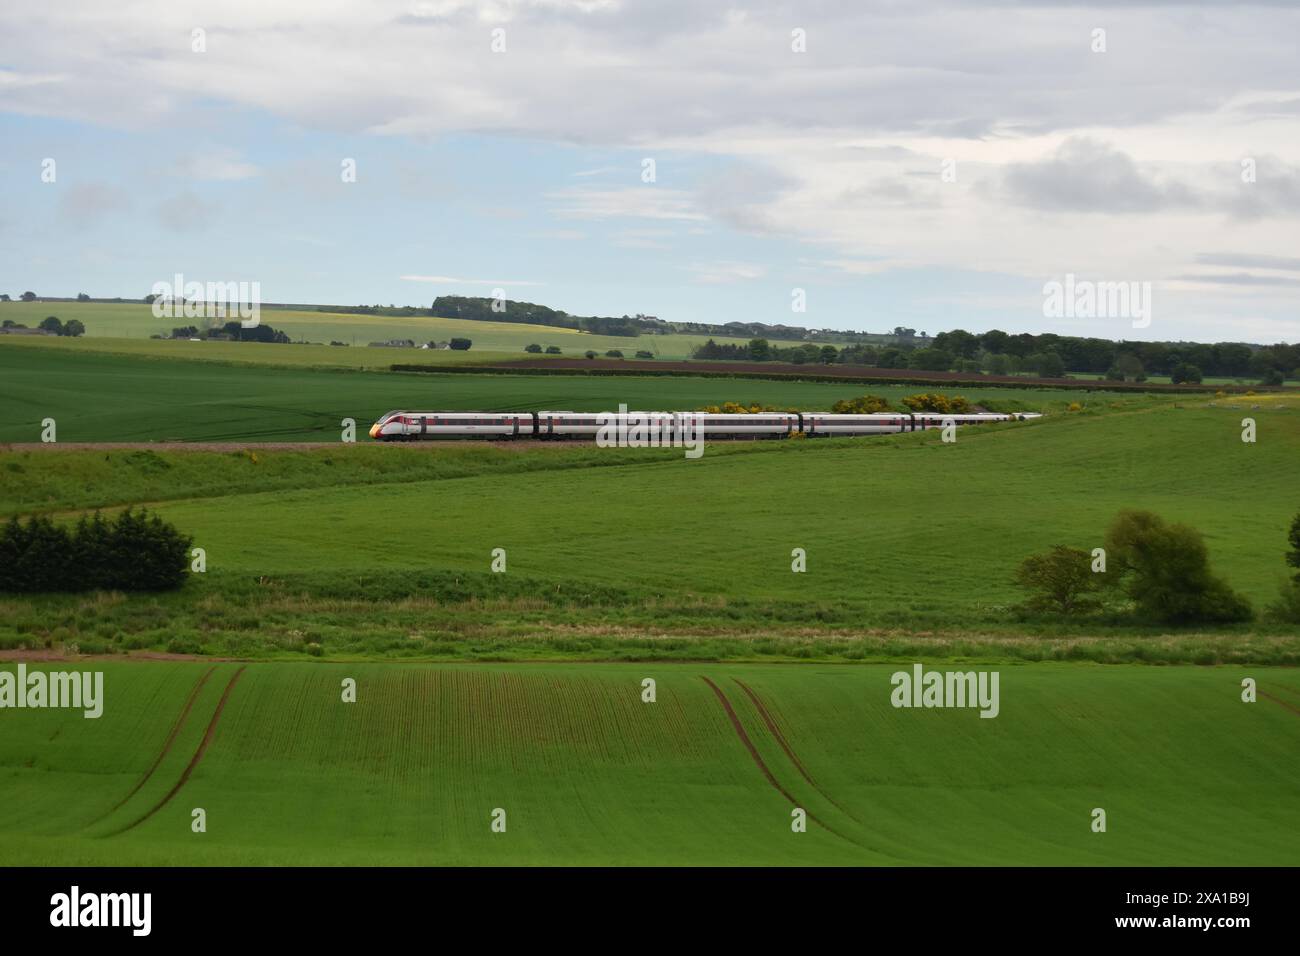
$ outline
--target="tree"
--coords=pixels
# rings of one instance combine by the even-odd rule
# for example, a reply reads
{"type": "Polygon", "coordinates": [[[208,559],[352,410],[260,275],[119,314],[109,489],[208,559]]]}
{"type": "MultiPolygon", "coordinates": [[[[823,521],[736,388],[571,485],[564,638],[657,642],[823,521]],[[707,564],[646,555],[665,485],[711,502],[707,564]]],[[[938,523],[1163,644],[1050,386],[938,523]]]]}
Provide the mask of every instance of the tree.
{"type": "Polygon", "coordinates": [[[453,350],[467,351],[470,350],[472,343],[470,339],[464,338],[451,338],[449,341],[449,348],[453,350]]]}
{"type": "Polygon", "coordinates": [[[548,346],[545,350],[545,354],[556,355],[562,354],[562,350],[556,346],[548,346]]]}
{"type": "Polygon", "coordinates": [[[1134,352],[1122,352],[1116,358],[1114,367],[1121,375],[1121,380],[1127,380],[1142,381],[1145,377],[1144,367],[1142,362],[1134,352]]]}
{"type": "Polygon", "coordinates": [[[825,345],[820,349],[819,358],[820,362],[825,365],[834,364],[838,357],[838,349],[832,345],[825,345]]]}
{"type": "Polygon", "coordinates": [[[597,352],[593,350],[589,350],[585,352],[585,357],[590,360],[597,358],[597,352]]]}
{"type": "Polygon", "coordinates": [[[38,328],[48,332],[52,332],[57,335],[63,335],[63,325],[59,318],[55,316],[49,316],[40,322],[38,328]]]}
{"type": "Polygon", "coordinates": [[[933,371],[948,371],[954,362],[951,354],[941,349],[932,347],[918,349],[913,352],[909,358],[907,364],[910,369],[933,371]]]}
{"type": "Polygon", "coordinates": [[[1230,623],[1249,620],[1253,615],[1249,602],[1210,572],[1207,549],[1199,532],[1183,524],[1168,524],[1153,512],[1126,510],[1120,512],[1108,530],[1105,539],[1105,548],[1110,566],[1108,580],[1118,583],[1133,601],[1140,615],[1162,624],[1230,623]]]}
{"type": "Polygon", "coordinates": [[[37,297],[35,293],[31,291],[26,291],[21,296],[22,300],[27,302],[34,301],[37,297]]]}
{"type": "Polygon", "coordinates": [[[90,301],[89,295],[83,292],[78,294],[77,299],[79,301],[90,301]]]}
{"type": "Polygon", "coordinates": [[[767,339],[757,338],[750,341],[749,346],[750,358],[754,361],[768,361],[771,357],[771,349],[767,339]]]}
{"type": "Polygon", "coordinates": [[[616,349],[612,349],[605,352],[606,357],[620,359],[624,358],[622,351],[616,349]]]}
{"type": "Polygon", "coordinates": [[[7,302],[11,301],[11,298],[9,294],[5,293],[6,294],[0,294],[0,301],[7,302]]]}
{"type": "Polygon", "coordinates": [[[1274,368],[1269,368],[1261,378],[1259,384],[1266,386],[1279,386],[1284,384],[1284,377],[1282,372],[1278,369],[1274,368]]]}
{"type": "Polygon", "coordinates": [[[532,343],[524,347],[524,351],[527,353],[538,354],[542,352],[542,347],[540,344],[532,343]]]}
{"type": "Polygon", "coordinates": [[[1171,380],[1173,384],[1200,384],[1203,379],[1201,370],[1196,366],[1184,362],[1175,366],[1171,373],[1171,380]]]}
{"type": "Polygon", "coordinates": [[[1092,571],[1089,553],[1080,549],[1057,544],[1050,551],[1025,558],[1015,573],[1016,584],[1034,593],[1025,604],[1029,610],[1052,611],[1064,614],[1076,613],[1095,607],[1097,603],[1092,596],[1100,587],[1100,576],[1092,571]]]}
{"type": "Polygon", "coordinates": [[[651,352],[646,350],[637,350],[635,357],[638,359],[653,359],[655,355],[651,352]]]}
{"type": "Polygon", "coordinates": [[[79,319],[70,319],[63,327],[63,335],[71,337],[77,337],[85,334],[85,326],[79,319]]]}
{"type": "Polygon", "coordinates": [[[12,516],[0,534],[0,568],[4,568],[4,574],[0,576],[0,590],[29,593],[64,590],[67,583],[67,570],[71,563],[73,555],[71,539],[66,530],[54,524],[48,517],[34,516],[23,525],[16,516],[12,516]]]}
{"type": "Polygon", "coordinates": [[[1060,355],[1055,352],[1046,352],[1038,356],[1035,366],[1039,376],[1043,378],[1060,378],[1064,376],[1066,371],[1064,362],[1060,355]]]}
{"type": "Polygon", "coordinates": [[[988,356],[986,362],[987,370],[989,374],[1002,376],[1009,375],[1011,371],[1010,357],[1002,353],[995,353],[988,356]]]}

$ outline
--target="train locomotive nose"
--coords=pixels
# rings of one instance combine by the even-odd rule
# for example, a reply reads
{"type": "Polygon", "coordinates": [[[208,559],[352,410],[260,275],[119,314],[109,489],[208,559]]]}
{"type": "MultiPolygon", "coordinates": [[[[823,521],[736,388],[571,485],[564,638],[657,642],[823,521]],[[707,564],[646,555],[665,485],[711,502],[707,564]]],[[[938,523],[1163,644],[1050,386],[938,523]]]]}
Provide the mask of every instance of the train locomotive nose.
{"type": "Polygon", "coordinates": [[[380,423],[376,422],[369,428],[369,437],[376,439],[379,437],[380,423]]]}

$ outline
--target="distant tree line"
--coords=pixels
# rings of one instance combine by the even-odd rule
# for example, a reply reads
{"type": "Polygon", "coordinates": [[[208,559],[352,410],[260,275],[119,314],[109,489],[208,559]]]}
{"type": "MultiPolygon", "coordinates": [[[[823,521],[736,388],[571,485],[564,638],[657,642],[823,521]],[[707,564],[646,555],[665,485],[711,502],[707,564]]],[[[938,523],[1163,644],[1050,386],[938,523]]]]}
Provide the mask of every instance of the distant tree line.
{"type": "MultiPolygon", "coordinates": [[[[60,336],[78,337],[84,334],[86,330],[85,326],[80,320],[72,319],[65,323],[55,316],[49,316],[39,323],[38,328],[45,331],[60,336]]],[[[10,319],[6,319],[0,324],[0,328],[25,329],[26,325],[10,319]]]]}
{"type": "Polygon", "coordinates": [[[1069,373],[1096,374],[1115,381],[1145,381],[1150,374],[1169,375],[1174,383],[1200,383],[1205,376],[1257,379],[1265,384],[1280,384],[1287,378],[1300,379],[1300,344],[1257,347],[1239,343],[1116,342],[1103,339],[1060,336],[1053,333],[1013,335],[995,330],[978,335],[955,329],[921,341],[900,341],[892,345],[847,344],[842,347],[807,342],[791,347],[779,347],[760,337],[743,344],[708,341],[692,351],[697,360],[842,364],[894,369],[1000,375],[1030,373],[1046,378],[1061,378],[1069,373]]]}
{"type": "Polygon", "coordinates": [[[292,341],[286,333],[269,325],[260,323],[254,327],[246,328],[238,321],[230,321],[222,325],[203,328],[192,326],[176,327],[171,330],[170,336],[155,335],[154,338],[227,340],[287,344],[292,341]]]}
{"type": "Polygon", "coordinates": [[[648,318],[644,316],[600,317],[581,317],[533,303],[508,301],[505,312],[494,311],[492,307],[496,300],[489,298],[454,296],[441,296],[434,300],[428,314],[439,317],[476,321],[509,322],[567,328],[601,335],[631,337],[639,336],[642,332],[640,322],[648,318]]]}
{"type": "Polygon", "coordinates": [[[37,592],[75,592],[91,590],[155,591],[180,587],[187,573],[191,539],[153,513],[128,509],[109,521],[96,512],[92,518],[83,516],[72,531],[40,515],[21,521],[14,515],[0,532],[0,591],[28,593],[37,592]]]}

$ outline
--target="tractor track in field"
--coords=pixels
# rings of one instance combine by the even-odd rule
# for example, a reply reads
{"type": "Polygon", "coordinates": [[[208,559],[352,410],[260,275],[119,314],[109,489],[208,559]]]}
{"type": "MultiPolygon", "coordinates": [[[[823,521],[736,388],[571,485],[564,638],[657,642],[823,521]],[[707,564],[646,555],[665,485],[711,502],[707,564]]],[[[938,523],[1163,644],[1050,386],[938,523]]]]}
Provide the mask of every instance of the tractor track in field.
{"type": "Polygon", "coordinates": [[[192,689],[181,711],[173,725],[161,749],[148,769],[131,790],[111,808],[92,821],[90,825],[97,823],[121,808],[128,801],[147,783],[169,752],[186,721],[197,698],[216,668],[213,666],[204,671],[192,689]]]}
{"type": "Polygon", "coordinates": [[[1259,690],[1259,695],[1273,701],[1288,710],[1295,714],[1300,715],[1300,708],[1294,704],[1284,700],[1265,691],[1259,690]]]}
{"type": "Polygon", "coordinates": [[[795,807],[803,810],[808,818],[833,835],[857,846],[870,849],[860,842],[840,832],[823,821],[798,802],[780,783],[765,762],[743,726],[731,703],[721,688],[706,676],[700,675],[707,685],[712,689],[722,705],[736,733],[763,775],[771,785],[795,807]]]}
{"type": "Polygon", "coordinates": [[[751,700],[772,736],[804,779],[818,793],[847,816],[859,822],[853,814],[840,804],[815,781],[793,749],[780,729],[766,704],[758,694],[744,682],[733,676],[733,680],[751,700]]]}
{"type": "Polygon", "coordinates": [[[123,828],[108,835],[115,836],[127,832],[144,822],[166,805],[182,788],[203,757],[212,738],[231,692],[246,668],[246,664],[237,669],[225,688],[202,738],[193,756],[176,783],[160,801],[142,816],[123,828]]]}

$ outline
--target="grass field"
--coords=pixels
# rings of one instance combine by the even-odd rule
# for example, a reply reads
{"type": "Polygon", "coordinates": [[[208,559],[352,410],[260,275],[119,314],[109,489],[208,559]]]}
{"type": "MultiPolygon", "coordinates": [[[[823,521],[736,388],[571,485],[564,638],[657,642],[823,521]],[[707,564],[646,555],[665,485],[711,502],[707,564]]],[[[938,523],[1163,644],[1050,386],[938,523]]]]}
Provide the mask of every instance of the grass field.
{"type": "Polygon", "coordinates": [[[1288,865],[1300,854],[1300,831],[1292,825],[1300,787],[1300,712],[1300,685],[1293,670],[1030,664],[1000,669],[1000,715],[983,720],[971,709],[919,710],[890,707],[890,666],[247,664],[96,662],[105,673],[104,715],[96,721],[64,709],[8,712],[0,750],[0,864],[751,864],[1288,865]],[[1242,676],[1253,676],[1266,696],[1248,705],[1239,696],[1242,676]],[[806,834],[790,830],[794,805],[809,813],[806,834]],[[357,703],[341,703],[341,681],[357,680],[357,703]],[[657,702],[641,703],[641,680],[657,680],[657,702]],[[726,696],[752,754],[706,678],[726,696]],[[206,810],[206,833],[191,832],[192,809],[206,810]],[[1107,813],[1107,833],[1091,832],[1092,810],[1107,813]],[[506,832],[491,832],[491,813],[506,810],[506,832]],[[169,800],[197,751],[201,759],[169,800]]]}
{"type": "MultiPolygon", "coordinates": [[[[334,347],[324,359],[330,364],[375,361],[373,353],[389,362],[426,358],[428,354],[407,349],[368,349],[368,342],[410,338],[418,344],[464,336],[474,342],[471,351],[511,353],[512,357],[523,357],[523,348],[530,343],[561,348],[566,356],[580,356],[587,350],[622,350],[629,359],[638,350],[647,350],[664,359],[688,359],[694,348],[706,342],[711,336],[680,334],[629,337],[596,335],[569,329],[510,322],[484,322],[427,316],[409,318],[268,308],[261,310],[261,322],[287,334],[292,340],[319,343],[327,349],[333,340],[349,343],[349,349],[334,347]],[[368,356],[344,355],[353,348],[364,349],[368,356]]],[[[78,318],[86,327],[85,343],[98,338],[149,340],[150,334],[170,334],[172,328],[203,324],[199,319],[158,319],[153,316],[151,307],[142,303],[14,302],[0,304],[0,320],[10,319],[33,328],[51,314],[65,321],[78,318]]],[[[206,350],[221,343],[185,343],[193,351],[200,348],[206,350]]],[[[741,343],[749,340],[719,336],[713,338],[718,343],[741,343]]],[[[798,344],[777,340],[778,345],[798,344]]]]}
{"type": "MultiPolygon", "coordinates": [[[[733,399],[808,410],[827,410],[836,400],[869,392],[895,399],[924,390],[923,386],[808,383],[795,381],[687,378],[429,374],[406,374],[302,368],[273,368],[100,353],[0,340],[0,442],[38,441],[44,418],[55,418],[60,442],[200,440],[287,441],[338,440],[341,420],[349,416],[365,427],[386,411],[399,408],[514,410],[615,410],[621,401],[633,408],[692,409],[733,399]]],[[[964,388],[959,392],[974,401],[994,402],[1004,409],[1064,408],[1073,400],[1096,408],[1112,402],[1128,407],[1152,400],[1140,395],[1111,395],[1060,390],[964,388]]],[[[272,350],[304,347],[249,344],[225,347],[272,350]]],[[[159,346],[208,348],[208,343],[154,343],[159,346]]]]}
{"type": "MultiPolygon", "coordinates": [[[[672,449],[373,447],[228,453],[147,451],[9,453],[0,469],[0,501],[11,514],[46,509],[69,520],[81,509],[147,502],[206,549],[209,570],[176,595],[107,602],[75,597],[6,600],[4,646],[68,643],[105,650],[153,647],[237,654],[300,653],[314,643],[326,654],[446,657],[679,655],[896,656],[930,645],[985,656],[1092,656],[1083,639],[1108,634],[1105,623],[1019,622],[1010,608],[1024,596],[1010,581],[1022,558],[1060,543],[1091,550],[1121,508],[1147,508],[1205,533],[1213,566],[1260,608],[1271,602],[1285,573],[1286,526],[1297,509],[1300,410],[1260,402],[1256,444],[1240,442],[1241,405],[1158,404],[1105,414],[1059,414],[1034,423],[981,427],[945,445],[935,433],[860,439],[718,444],[691,462],[672,449]],[[509,555],[506,575],[488,571],[495,547],[509,555]],[[1017,634],[1057,639],[1054,647],[1017,645],[1017,634]],[[793,548],[807,551],[807,573],[791,573],[793,548]],[[661,638],[704,638],[703,651],[661,638]]],[[[1137,634],[1120,650],[1103,645],[1096,659],[1299,661],[1295,627],[1260,623],[1173,638],[1172,650],[1137,634]]]]}

